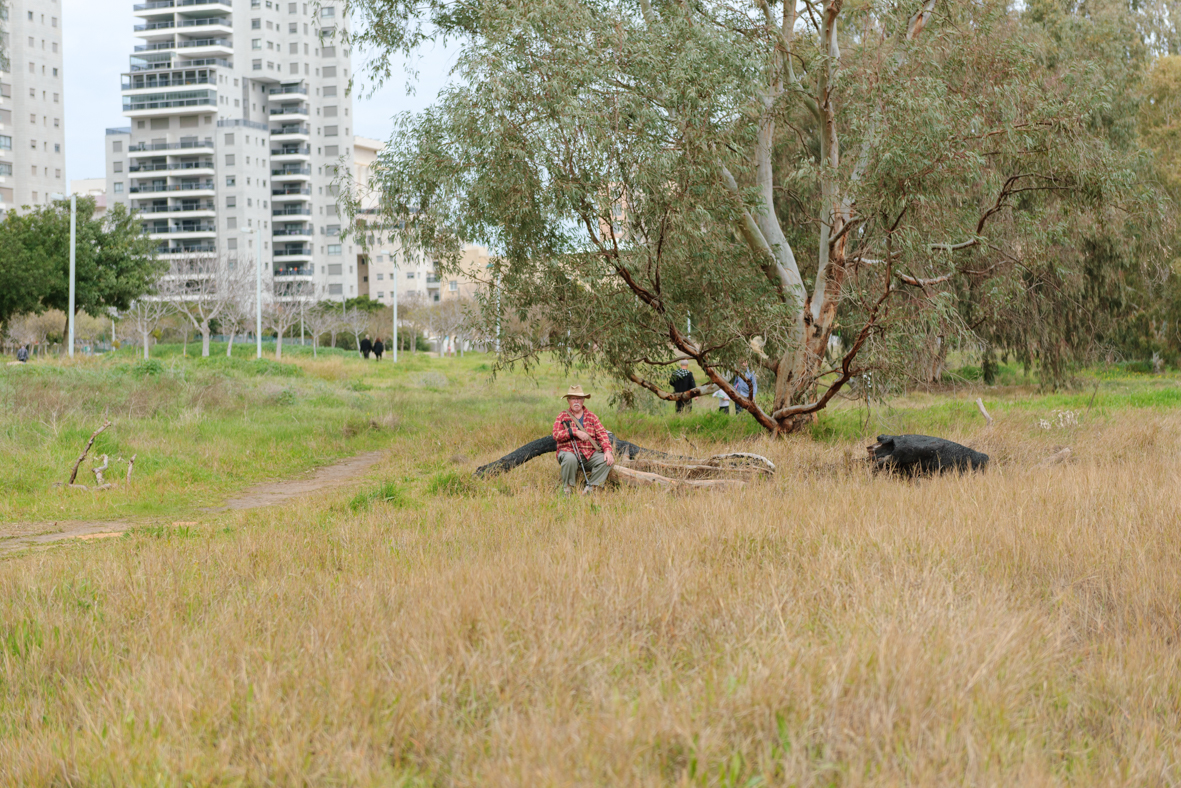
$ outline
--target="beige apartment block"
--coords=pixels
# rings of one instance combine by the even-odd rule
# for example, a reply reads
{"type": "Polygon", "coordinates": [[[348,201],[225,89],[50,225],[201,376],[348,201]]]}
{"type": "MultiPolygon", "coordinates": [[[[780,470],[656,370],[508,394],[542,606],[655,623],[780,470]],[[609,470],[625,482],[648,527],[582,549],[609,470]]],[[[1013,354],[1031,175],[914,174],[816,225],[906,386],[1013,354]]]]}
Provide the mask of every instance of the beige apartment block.
{"type": "Polygon", "coordinates": [[[71,179],[68,193],[82,197],[92,197],[95,201],[95,210],[93,218],[102,218],[105,214],[107,209],[106,196],[106,178],[71,179]]]}
{"type": "Polygon", "coordinates": [[[64,115],[62,35],[62,0],[7,0],[0,19],[8,62],[6,71],[0,71],[0,212],[23,206],[45,205],[54,193],[65,194],[64,115]]]}
{"type": "MultiPolygon", "coordinates": [[[[440,273],[435,260],[419,250],[403,249],[400,243],[378,233],[370,233],[367,252],[358,247],[357,262],[357,293],[368,293],[370,298],[387,305],[393,305],[396,291],[399,303],[418,301],[433,303],[457,297],[471,297],[480,286],[476,277],[482,278],[489,262],[487,250],[480,246],[466,245],[463,256],[463,275],[447,276],[440,273]]],[[[378,206],[377,194],[370,181],[373,166],[384,145],[381,141],[358,136],[354,138],[354,173],[364,222],[365,211],[374,215],[378,206]]]]}

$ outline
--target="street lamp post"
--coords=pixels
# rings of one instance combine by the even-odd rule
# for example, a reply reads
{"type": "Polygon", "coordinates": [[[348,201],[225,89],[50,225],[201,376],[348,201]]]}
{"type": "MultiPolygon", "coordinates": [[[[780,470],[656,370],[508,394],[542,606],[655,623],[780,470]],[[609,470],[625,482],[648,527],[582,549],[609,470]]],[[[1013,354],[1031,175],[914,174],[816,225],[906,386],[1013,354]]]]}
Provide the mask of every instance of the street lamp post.
{"type": "Polygon", "coordinates": [[[393,288],[392,293],[393,305],[392,328],[393,362],[398,363],[398,290],[399,268],[397,262],[397,254],[392,256],[394,260],[393,277],[393,288]]]}
{"type": "MultiPolygon", "coordinates": [[[[76,194],[70,194],[70,201],[71,216],[70,221],[69,291],[68,302],[68,355],[71,359],[74,355],[75,325],[76,293],[76,194]]],[[[64,200],[66,195],[55,193],[50,195],[50,200],[64,200]]]]}
{"type": "MultiPolygon", "coordinates": [[[[262,323],[261,288],[261,254],[255,254],[256,266],[256,359],[262,359],[262,341],[261,337],[262,323]]],[[[248,227],[241,230],[243,234],[248,236],[248,248],[253,237],[251,237],[254,232],[254,228],[248,227]]]]}

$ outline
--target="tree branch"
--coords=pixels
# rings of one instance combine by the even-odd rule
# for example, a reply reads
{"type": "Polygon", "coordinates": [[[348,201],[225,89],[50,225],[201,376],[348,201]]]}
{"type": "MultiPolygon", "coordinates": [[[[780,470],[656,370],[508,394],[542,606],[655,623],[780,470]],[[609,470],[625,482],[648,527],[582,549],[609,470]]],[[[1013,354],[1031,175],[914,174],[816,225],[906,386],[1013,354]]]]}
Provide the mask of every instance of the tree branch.
{"type": "Polygon", "coordinates": [[[924,0],[919,10],[914,13],[910,18],[907,27],[906,40],[913,40],[921,34],[933,13],[936,4],[936,0],[924,0]]]}

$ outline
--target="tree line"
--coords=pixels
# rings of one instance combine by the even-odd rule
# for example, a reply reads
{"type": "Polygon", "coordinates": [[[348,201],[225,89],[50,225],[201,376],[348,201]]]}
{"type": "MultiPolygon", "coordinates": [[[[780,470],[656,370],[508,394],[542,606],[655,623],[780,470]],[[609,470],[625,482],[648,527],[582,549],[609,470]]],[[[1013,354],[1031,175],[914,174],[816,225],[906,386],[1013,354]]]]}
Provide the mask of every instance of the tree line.
{"type": "MultiPolygon", "coordinates": [[[[1175,361],[1181,349],[1174,255],[1179,38],[1169,4],[1121,0],[995,0],[881,3],[709,0],[566,0],[520,5],[434,3],[427,6],[402,0],[356,0],[352,41],[386,55],[408,55],[440,38],[461,42],[452,85],[425,112],[400,117],[392,142],[371,172],[383,212],[379,229],[458,268],[463,240],[498,250],[483,298],[485,320],[526,329],[504,333],[502,361],[532,362],[554,352],[568,365],[593,364],[666,400],[692,399],[709,391],[671,392],[663,384],[669,366],[686,357],[770,432],[804,429],[828,403],[872,377],[877,389],[938,377],[950,347],[974,348],[987,372],[999,355],[1020,361],[1050,387],[1067,383],[1077,365],[1099,359],[1151,355],[1175,361]],[[770,381],[771,401],[754,402],[733,391],[731,372],[747,361],[770,381]]],[[[375,57],[370,77],[386,79],[388,58],[375,57]]]]}

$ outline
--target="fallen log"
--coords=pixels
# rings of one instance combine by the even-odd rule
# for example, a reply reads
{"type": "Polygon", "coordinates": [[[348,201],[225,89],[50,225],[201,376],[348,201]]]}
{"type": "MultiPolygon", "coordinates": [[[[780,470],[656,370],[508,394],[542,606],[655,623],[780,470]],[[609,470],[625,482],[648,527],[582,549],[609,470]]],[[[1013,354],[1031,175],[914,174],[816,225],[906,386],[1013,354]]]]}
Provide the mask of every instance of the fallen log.
{"type": "Polygon", "coordinates": [[[724,479],[700,480],[674,479],[659,474],[641,471],[621,465],[614,465],[608,479],[633,486],[650,487],[659,487],[672,490],[684,488],[695,489],[728,489],[745,487],[745,482],[740,480],[724,479]]]}
{"type": "Polygon", "coordinates": [[[645,471],[671,477],[690,479],[714,479],[735,476],[746,478],[763,475],[770,476],[772,472],[761,466],[744,466],[737,467],[711,464],[708,460],[705,464],[687,463],[681,464],[641,458],[632,461],[628,467],[641,471],[645,471]]]}
{"type": "MultiPolygon", "coordinates": [[[[550,435],[527,443],[493,462],[479,467],[474,473],[474,477],[485,478],[511,470],[535,458],[556,452],[556,440],[550,435]]],[[[641,455],[652,457],[668,457],[665,453],[643,448],[627,441],[619,439],[609,432],[614,452],[618,458],[633,459],[641,455]]]]}
{"type": "Polygon", "coordinates": [[[945,439],[923,435],[879,435],[876,443],[868,447],[869,458],[873,463],[876,470],[912,475],[942,473],[949,470],[981,470],[987,467],[989,456],[945,439]]]}

